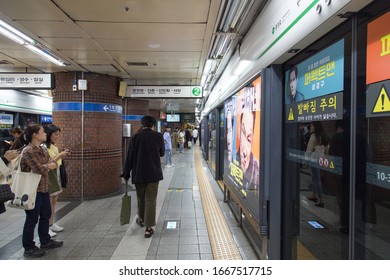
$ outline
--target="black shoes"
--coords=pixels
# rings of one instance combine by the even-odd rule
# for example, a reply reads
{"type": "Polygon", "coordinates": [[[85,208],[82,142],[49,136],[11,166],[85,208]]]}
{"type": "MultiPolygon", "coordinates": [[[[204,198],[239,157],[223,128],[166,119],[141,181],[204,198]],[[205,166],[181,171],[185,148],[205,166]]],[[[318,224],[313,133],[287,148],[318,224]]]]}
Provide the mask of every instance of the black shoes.
{"type": "Polygon", "coordinates": [[[27,250],[25,249],[24,253],[24,257],[37,258],[39,258],[45,255],[46,254],[45,251],[36,247],[34,247],[32,248],[27,250]]]}
{"type": "Polygon", "coordinates": [[[49,243],[47,244],[41,244],[40,248],[43,250],[54,249],[54,248],[58,248],[63,246],[63,241],[58,241],[51,239],[49,243]]]}
{"type": "Polygon", "coordinates": [[[63,241],[60,241],[50,240],[49,244],[41,245],[40,248],[36,247],[34,247],[30,249],[25,249],[24,253],[24,257],[35,258],[39,258],[45,255],[46,254],[45,250],[62,247],[63,245],[63,241]]]}
{"type": "Polygon", "coordinates": [[[150,228],[146,228],[144,236],[145,238],[149,238],[154,234],[154,230],[153,229],[149,227],[150,228]]]}
{"type": "Polygon", "coordinates": [[[138,218],[136,220],[137,225],[141,226],[139,227],[144,227],[144,221],[142,219],[138,218]]]}

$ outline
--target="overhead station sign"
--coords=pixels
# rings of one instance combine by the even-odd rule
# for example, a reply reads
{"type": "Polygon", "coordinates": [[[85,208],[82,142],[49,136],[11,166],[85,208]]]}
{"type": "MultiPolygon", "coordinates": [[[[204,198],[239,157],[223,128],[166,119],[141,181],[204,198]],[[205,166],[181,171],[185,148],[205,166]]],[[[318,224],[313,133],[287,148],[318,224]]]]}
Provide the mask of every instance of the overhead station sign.
{"type": "Polygon", "coordinates": [[[126,97],[139,98],[203,98],[203,88],[200,86],[128,86],[126,92],[126,97]]]}
{"type": "Polygon", "coordinates": [[[50,89],[54,88],[54,74],[28,73],[0,73],[0,89],[50,89]]]}

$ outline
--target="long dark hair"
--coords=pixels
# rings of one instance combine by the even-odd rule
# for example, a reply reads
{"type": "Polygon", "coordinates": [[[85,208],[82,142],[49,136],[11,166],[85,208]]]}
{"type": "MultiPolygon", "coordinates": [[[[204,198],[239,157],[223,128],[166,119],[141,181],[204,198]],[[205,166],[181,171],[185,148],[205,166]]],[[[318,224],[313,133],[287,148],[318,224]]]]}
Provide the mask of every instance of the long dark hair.
{"type": "Polygon", "coordinates": [[[29,143],[32,141],[32,137],[34,133],[39,133],[39,131],[42,127],[42,125],[40,124],[30,124],[26,129],[24,133],[25,135],[26,142],[29,143]]]}
{"type": "Polygon", "coordinates": [[[312,122],[312,123],[314,127],[315,128],[314,133],[319,144],[327,146],[329,144],[329,140],[327,135],[321,123],[322,122],[316,121],[312,122]]]}
{"type": "Polygon", "coordinates": [[[57,132],[61,132],[60,126],[59,128],[58,126],[51,124],[44,126],[44,130],[47,135],[45,143],[46,147],[49,149],[52,143],[51,141],[51,137],[53,133],[57,132]]]}

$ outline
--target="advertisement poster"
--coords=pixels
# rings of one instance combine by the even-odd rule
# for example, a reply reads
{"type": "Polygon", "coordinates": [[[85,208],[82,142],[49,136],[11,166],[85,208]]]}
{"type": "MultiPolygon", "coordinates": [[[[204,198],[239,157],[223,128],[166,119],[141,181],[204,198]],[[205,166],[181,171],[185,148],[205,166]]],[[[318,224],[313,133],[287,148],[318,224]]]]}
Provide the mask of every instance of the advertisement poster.
{"type": "Polygon", "coordinates": [[[285,73],[285,90],[286,118],[287,122],[305,122],[342,119],[343,106],[344,74],[344,39],[342,39],[320,52],[293,67],[285,73]]]}
{"type": "Polygon", "coordinates": [[[224,157],[224,178],[227,184],[233,187],[236,192],[245,200],[245,202],[255,215],[258,215],[259,201],[260,175],[260,130],[261,78],[259,77],[246,87],[245,87],[226,101],[224,105],[225,115],[226,147],[224,157]]]}
{"type": "Polygon", "coordinates": [[[373,117],[379,117],[390,116],[390,35],[390,29],[389,25],[390,17],[390,11],[382,16],[368,24],[367,33],[367,56],[366,81],[367,85],[366,98],[366,117],[370,118],[373,117]]]}
{"type": "Polygon", "coordinates": [[[375,83],[381,81],[390,79],[390,24],[389,26],[390,18],[390,11],[382,16],[368,24],[367,33],[367,62],[366,60],[367,67],[366,80],[366,84],[370,84],[375,83]]]}

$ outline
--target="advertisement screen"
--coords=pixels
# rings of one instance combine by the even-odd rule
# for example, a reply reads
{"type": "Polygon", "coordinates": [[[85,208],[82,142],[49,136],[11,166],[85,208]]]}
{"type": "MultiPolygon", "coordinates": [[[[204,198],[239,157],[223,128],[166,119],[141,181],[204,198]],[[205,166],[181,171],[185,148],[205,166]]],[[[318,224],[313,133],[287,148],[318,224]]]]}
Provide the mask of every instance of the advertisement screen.
{"type": "Polygon", "coordinates": [[[261,78],[259,77],[230,98],[224,102],[225,120],[226,146],[224,156],[224,180],[227,185],[231,186],[251,211],[258,219],[259,207],[260,167],[260,122],[261,86],[261,78]]]}
{"type": "Polygon", "coordinates": [[[167,114],[166,117],[167,122],[180,122],[180,115],[178,114],[167,114]]]}

